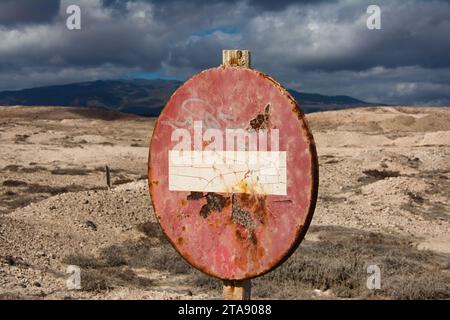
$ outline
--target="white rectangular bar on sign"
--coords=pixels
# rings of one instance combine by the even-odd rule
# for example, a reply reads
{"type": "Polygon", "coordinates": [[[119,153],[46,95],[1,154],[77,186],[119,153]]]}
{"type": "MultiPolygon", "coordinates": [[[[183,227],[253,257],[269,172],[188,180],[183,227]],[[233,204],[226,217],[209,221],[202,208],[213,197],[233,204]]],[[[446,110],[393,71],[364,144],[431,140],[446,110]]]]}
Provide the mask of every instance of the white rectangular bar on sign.
{"type": "Polygon", "coordinates": [[[286,151],[189,151],[169,150],[169,191],[188,191],[234,193],[246,193],[276,195],[287,195],[286,182],[286,151]]]}

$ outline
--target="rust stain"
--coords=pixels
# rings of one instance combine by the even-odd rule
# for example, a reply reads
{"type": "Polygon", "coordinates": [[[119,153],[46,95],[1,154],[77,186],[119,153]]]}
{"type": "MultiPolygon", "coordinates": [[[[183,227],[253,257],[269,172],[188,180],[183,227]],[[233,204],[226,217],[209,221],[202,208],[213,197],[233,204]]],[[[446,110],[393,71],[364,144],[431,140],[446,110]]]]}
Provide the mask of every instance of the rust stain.
{"type": "Polygon", "coordinates": [[[237,200],[236,194],[232,194],[232,214],[233,222],[237,224],[241,225],[247,229],[254,229],[256,228],[256,224],[252,218],[250,213],[242,208],[240,206],[237,200]]]}
{"type": "Polygon", "coordinates": [[[288,199],[284,200],[275,200],[271,202],[278,203],[292,203],[292,200],[291,199],[288,199]]]}
{"type": "Polygon", "coordinates": [[[258,247],[257,250],[257,255],[258,259],[262,259],[260,258],[264,257],[265,253],[265,251],[263,247],[258,247]]]}
{"type": "Polygon", "coordinates": [[[239,66],[240,64],[240,60],[242,57],[242,52],[239,51],[237,52],[235,57],[230,57],[230,65],[235,66],[239,66]]]}
{"type": "Polygon", "coordinates": [[[270,104],[269,102],[266,106],[263,114],[259,114],[249,122],[252,129],[256,131],[263,130],[267,129],[269,126],[270,108],[270,104]]]}
{"type": "Polygon", "coordinates": [[[243,241],[247,239],[247,235],[244,235],[243,233],[245,229],[243,230],[239,228],[238,227],[235,231],[236,238],[239,240],[243,241]]]}
{"type": "Polygon", "coordinates": [[[203,205],[200,211],[200,215],[204,218],[208,217],[210,213],[214,212],[221,212],[226,205],[229,200],[229,196],[228,198],[213,192],[211,192],[206,194],[206,198],[207,202],[205,205],[203,205]]]}
{"type": "Polygon", "coordinates": [[[256,246],[258,242],[256,236],[255,232],[253,230],[250,234],[250,237],[249,238],[251,242],[254,246],[256,246]]]}
{"type": "Polygon", "coordinates": [[[261,224],[264,224],[265,220],[265,218],[268,214],[269,213],[266,202],[267,202],[267,196],[265,195],[251,194],[246,193],[248,194],[240,194],[239,197],[240,202],[242,207],[248,208],[253,212],[255,216],[261,224]]]}
{"type": "Polygon", "coordinates": [[[203,193],[201,192],[197,192],[191,191],[191,193],[187,196],[187,200],[198,200],[204,197],[203,193]]]}

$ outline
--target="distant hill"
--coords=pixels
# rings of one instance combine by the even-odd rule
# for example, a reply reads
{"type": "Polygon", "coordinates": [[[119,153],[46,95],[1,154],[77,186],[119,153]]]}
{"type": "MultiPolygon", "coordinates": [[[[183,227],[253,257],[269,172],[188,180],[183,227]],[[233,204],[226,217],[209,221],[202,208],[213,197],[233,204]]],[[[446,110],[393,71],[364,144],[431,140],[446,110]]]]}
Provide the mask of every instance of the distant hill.
{"type": "Polygon", "coordinates": [[[354,107],[371,106],[376,105],[371,103],[370,103],[347,96],[343,95],[335,96],[327,96],[319,94],[311,93],[301,93],[294,90],[288,90],[299,103],[302,109],[305,113],[309,113],[330,110],[334,110],[350,108],[354,107]]]}
{"type": "Polygon", "coordinates": [[[102,107],[126,113],[147,116],[157,116],[172,93],[180,86],[181,82],[169,80],[118,80],[98,81],[41,87],[16,91],[8,91],[0,92],[0,105],[9,106],[13,105],[36,106],[70,106],[93,107],[102,107]]]}
{"type": "MultiPolygon", "coordinates": [[[[183,83],[179,81],[158,79],[154,80],[134,79],[136,80],[117,80],[97,81],[40,87],[15,91],[8,91],[0,92],[0,105],[7,106],[19,105],[28,106],[70,106],[93,107],[102,107],[122,112],[145,116],[158,116],[170,96],[183,83]]],[[[299,103],[305,113],[361,106],[368,106],[372,104],[347,96],[330,96],[308,93],[300,93],[294,90],[289,90],[299,103]]]]}

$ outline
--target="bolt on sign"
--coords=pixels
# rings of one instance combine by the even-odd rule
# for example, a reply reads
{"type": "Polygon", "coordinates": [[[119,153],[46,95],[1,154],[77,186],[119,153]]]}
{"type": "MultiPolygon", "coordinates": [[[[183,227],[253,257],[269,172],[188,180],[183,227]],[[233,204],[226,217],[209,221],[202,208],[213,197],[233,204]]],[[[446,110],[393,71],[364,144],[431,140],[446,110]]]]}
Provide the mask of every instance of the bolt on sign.
{"type": "Polygon", "coordinates": [[[155,212],[163,231],[174,247],[191,265],[209,275],[228,281],[239,281],[259,276],[277,267],[293,253],[306,233],[314,211],[318,187],[318,164],[314,141],[303,114],[294,98],[278,82],[266,75],[249,67],[250,55],[248,51],[224,50],[224,62],[221,66],[200,72],[182,85],[172,96],[161,113],[152,136],[149,158],[149,188],[155,212]]]}

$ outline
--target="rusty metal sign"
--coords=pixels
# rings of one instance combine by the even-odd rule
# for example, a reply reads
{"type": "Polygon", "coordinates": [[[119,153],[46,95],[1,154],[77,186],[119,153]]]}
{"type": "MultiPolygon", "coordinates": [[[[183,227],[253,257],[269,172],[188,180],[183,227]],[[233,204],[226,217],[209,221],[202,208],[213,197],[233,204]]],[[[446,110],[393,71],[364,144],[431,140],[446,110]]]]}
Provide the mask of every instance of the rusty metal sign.
{"type": "Polygon", "coordinates": [[[160,115],[152,137],[149,158],[149,182],[151,197],[157,218],[164,232],[174,247],[191,265],[208,274],[224,280],[240,280],[253,278],[274,269],[290,256],[300,243],[311,221],[317,196],[318,182],[318,166],[315,145],[302,113],[293,97],[275,80],[253,69],[221,66],[201,72],[186,82],[173,94],[160,115]]]}

